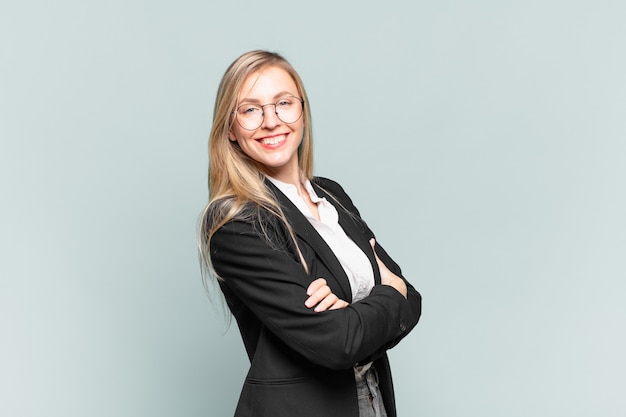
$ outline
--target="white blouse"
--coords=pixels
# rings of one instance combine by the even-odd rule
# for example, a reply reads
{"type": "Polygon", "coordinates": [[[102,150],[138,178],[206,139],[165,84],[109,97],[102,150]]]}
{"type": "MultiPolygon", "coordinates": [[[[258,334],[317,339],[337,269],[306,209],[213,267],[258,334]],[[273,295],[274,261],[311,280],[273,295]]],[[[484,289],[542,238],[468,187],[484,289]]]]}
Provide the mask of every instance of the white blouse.
{"type": "Polygon", "coordinates": [[[364,252],[348,237],[338,222],[338,213],[335,207],[325,198],[318,197],[309,180],[305,180],[303,184],[311,199],[318,207],[320,221],[315,218],[294,185],[282,182],[271,177],[267,178],[282,191],[306,217],[315,229],[329,246],[345,271],[350,283],[352,294],[352,302],[357,302],[369,294],[374,285],[374,276],[371,264],[364,252]]]}

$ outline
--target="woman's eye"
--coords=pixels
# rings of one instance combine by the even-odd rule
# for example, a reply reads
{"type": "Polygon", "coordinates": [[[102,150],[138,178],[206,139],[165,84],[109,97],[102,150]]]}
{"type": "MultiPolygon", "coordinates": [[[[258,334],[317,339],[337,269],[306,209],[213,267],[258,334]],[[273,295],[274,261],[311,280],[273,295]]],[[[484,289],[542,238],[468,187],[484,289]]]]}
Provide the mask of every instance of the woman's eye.
{"type": "Polygon", "coordinates": [[[285,99],[281,100],[277,103],[278,108],[279,107],[286,107],[292,104],[291,100],[285,99]]]}
{"type": "Polygon", "coordinates": [[[255,114],[255,113],[260,111],[261,110],[257,107],[253,106],[245,106],[240,108],[240,113],[248,115],[255,114]]]}

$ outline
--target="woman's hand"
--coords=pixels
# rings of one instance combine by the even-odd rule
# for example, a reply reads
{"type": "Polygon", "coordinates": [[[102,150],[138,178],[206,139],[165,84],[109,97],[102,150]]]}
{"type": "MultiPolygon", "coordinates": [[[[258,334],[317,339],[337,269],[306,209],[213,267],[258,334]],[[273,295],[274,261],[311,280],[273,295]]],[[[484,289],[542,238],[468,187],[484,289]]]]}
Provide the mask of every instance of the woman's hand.
{"type": "Polygon", "coordinates": [[[332,310],[346,307],[350,304],[345,301],[340,299],[332,292],[325,279],[319,277],[310,284],[307,290],[307,294],[309,297],[305,302],[305,306],[309,308],[314,308],[314,312],[322,312],[328,310],[332,310]]]}
{"type": "Polygon", "coordinates": [[[379,258],[375,250],[375,240],[373,237],[369,242],[374,252],[379,268],[381,275],[381,283],[384,285],[388,285],[394,287],[398,291],[407,299],[407,289],[406,284],[403,279],[398,276],[389,270],[383,262],[379,258]]]}

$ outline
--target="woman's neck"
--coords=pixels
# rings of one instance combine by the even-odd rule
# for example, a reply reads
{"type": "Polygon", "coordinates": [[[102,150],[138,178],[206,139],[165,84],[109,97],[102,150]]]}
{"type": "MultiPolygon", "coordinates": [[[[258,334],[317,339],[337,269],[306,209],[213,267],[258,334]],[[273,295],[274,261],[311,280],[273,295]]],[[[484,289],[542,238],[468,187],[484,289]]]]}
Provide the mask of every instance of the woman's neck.
{"type": "Polygon", "coordinates": [[[275,169],[277,170],[267,169],[265,170],[265,174],[283,183],[294,185],[300,194],[301,191],[306,192],[303,185],[303,176],[298,166],[294,169],[287,169],[286,170],[284,166],[283,169],[275,169]]]}

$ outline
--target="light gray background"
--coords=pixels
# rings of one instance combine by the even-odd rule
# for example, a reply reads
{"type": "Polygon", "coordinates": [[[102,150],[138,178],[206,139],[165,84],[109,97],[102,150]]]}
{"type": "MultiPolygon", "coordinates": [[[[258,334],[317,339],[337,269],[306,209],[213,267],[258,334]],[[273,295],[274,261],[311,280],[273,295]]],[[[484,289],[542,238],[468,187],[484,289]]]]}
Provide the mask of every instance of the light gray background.
{"type": "Polygon", "coordinates": [[[400,416],[626,416],[625,254],[626,58],[626,6],[619,0],[406,1],[364,2],[184,1],[37,1],[3,2],[0,8],[0,257],[0,416],[124,416],[231,416],[248,365],[235,325],[228,330],[218,303],[208,301],[201,284],[195,246],[197,216],[206,202],[207,139],[215,91],[227,64],[249,49],[266,48],[283,53],[303,75],[314,117],[317,174],[340,180],[378,236],[425,298],[423,319],[411,335],[391,353],[400,416]]]}

